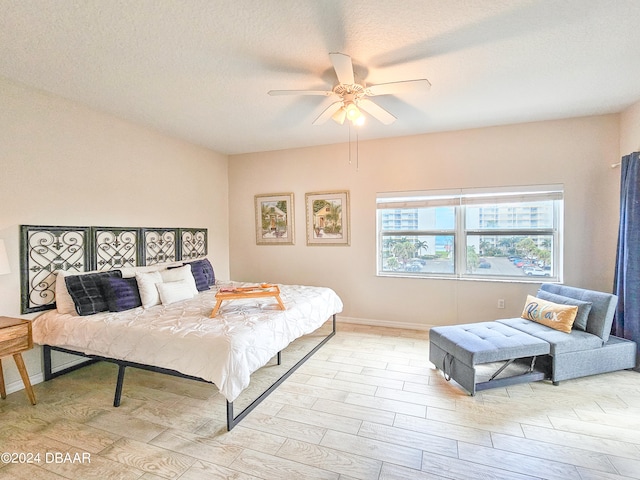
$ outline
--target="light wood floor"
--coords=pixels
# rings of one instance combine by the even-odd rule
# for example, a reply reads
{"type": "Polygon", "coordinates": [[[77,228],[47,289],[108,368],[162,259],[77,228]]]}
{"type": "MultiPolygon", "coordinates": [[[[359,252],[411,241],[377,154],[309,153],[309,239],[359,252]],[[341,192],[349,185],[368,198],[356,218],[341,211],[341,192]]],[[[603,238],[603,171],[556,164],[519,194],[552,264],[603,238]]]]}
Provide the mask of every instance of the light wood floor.
{"type": "Polygon", "coordinates": [[[0,464],[0,478],[39,479],[253,479],[385,479],[470,479],[519,480],[539,478],[565,480],[640,479],[640,373],[625,371],[562,382],[559,386],[541,382],[485,391],[472,397],[444,379],[428,361],[428,336],[423,332],[338,324],[338,334],[231,432],[226,432],[224,400],[212,385],[131,369],[127,373],[121,407],[111,407],[116,370],[111,364],[97,364],[34,387],[39,404],[30,407],[23,391],[14,393],[0,403],[0,452],[41,453],[40,464],[0,464]],[[90,454],[90,463],[46,462],[45,453],[90,454]]]}

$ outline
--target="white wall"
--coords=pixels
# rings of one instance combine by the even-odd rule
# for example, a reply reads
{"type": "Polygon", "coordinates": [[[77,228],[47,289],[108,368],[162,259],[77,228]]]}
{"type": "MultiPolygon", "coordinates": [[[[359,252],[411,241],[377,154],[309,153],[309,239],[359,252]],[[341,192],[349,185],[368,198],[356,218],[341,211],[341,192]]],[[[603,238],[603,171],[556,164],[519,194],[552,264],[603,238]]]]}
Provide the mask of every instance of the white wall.
{"type": "MultiPolygon", "coordinates": [[[[19,224],[42,225],[188,227],[208,228],[209,256],[220,278],[229,278],[228,189],[228,157],[53,96],[4,80],[0,79],[0,236],[7,245],[12,274],[0,276],[0,316],[20,316],[19,262],[19,224]]],[[[41,373],[40,348],[23,354],[31,377],[41,373]]],[[[12,360],[3,361],[7,384],[20,380],[12,360]]]]}
{"type": "Polygon", "coordinates": [[[375,192],[488,186],[563,183],[565,187],[565,284],[609,291],[612,287],[617,233],[618,172],[609,168],[619,157],[619,115],[608,115],[361,142],[359,146],[359,170],[348,162],[348,148],[346,144],[231,156],[229,165],[231,277],[240,280],[326,285],[334,288],[346,303],[343,316],[355,321],[421,328],[436,325],[495,319],[504,316],[519,316],[527,293],[535,293],[539,285],[492,282],[390,278],[376,277],[376,230],[375,192]],[[304,192],[349,189],[351,196],[351,247],[306,246],[304,192]],[[294,192],[296,241],[294,246],[256,246],[255,241],[254,194],[294,192]],[[506,299],[506,309],[497,309],[497,299],[506,299]]]}

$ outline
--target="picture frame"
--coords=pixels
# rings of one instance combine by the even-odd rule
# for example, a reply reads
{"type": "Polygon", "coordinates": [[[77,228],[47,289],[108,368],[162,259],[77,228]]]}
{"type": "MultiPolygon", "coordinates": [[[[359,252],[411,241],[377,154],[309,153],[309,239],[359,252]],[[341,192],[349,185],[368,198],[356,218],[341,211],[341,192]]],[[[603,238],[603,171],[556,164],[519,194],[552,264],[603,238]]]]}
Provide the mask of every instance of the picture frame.
{"type": "Polygon", "coordinates": [[[276,194],[263,194],[255,195],[255,211],[256,245],[293,245],[295,240],[294,237],[294,197],[293,193],[278,193],[276,194]]]}
{"type": "Polygon", "coordinates": [[[331,191],[329,192],[318,192],[306,193],[305,197],[306,211],[307,246],[318,245],[350,246],[350,224],[349,191],[331,191]]]}

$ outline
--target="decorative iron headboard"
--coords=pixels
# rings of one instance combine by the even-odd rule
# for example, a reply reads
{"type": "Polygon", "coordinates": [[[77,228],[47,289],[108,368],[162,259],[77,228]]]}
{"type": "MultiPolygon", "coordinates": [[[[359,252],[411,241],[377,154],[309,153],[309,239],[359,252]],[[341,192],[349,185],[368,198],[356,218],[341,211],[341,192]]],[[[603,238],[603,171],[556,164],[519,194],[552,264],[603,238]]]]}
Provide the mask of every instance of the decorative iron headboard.
{"type": "Polygon", "coordinates": [[[117,269],[123,267],[141,266],[169,262],[202,258],[207,255],[207,229],[201,228],[84,227],[45,226],[21,225],[20,230],[21,295],[21,313],[26,314],[55,308],[55,273],[59,270],[77,272],[117,269]]]}

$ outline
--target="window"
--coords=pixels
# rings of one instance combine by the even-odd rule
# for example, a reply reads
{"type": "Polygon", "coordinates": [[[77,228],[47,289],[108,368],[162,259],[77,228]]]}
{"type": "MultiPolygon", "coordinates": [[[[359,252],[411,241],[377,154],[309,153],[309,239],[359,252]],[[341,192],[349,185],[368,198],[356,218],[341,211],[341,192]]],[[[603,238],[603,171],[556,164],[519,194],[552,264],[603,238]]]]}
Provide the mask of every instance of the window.
{"type": "Polygon", "coordinates": [[[465,189],[456,191],[383,193],[377,194],[378,275],[535,281],[561,281],[563,189],[561,185],[484,189],[465,189]]]}

